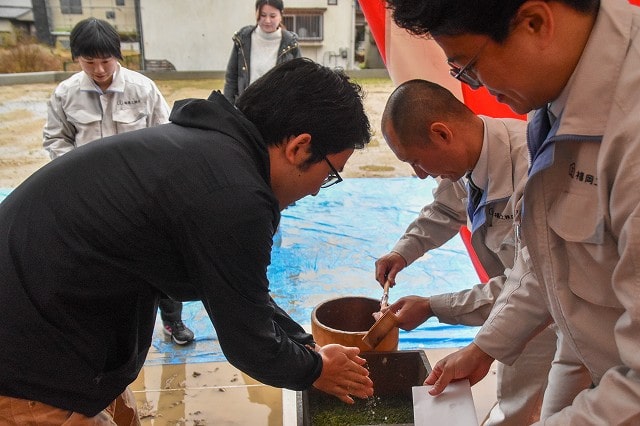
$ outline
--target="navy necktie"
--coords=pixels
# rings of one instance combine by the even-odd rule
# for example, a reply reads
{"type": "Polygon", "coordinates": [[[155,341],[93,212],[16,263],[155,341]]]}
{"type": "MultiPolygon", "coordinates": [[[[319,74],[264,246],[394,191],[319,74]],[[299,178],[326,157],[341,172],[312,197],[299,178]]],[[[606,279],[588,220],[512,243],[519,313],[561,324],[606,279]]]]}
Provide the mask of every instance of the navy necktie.
{"type": "Polygon", "coordinates": [[[527,128],[529,147],[533,163],[543,143],[546,139],[549,133],[551,126],[547,107],[537,110],[527,128]]]}
{"type": "Polygon", "coordinates": [[[468,217],[472,220],[475,212],[479,205],[483,195],[483,191],[474,183],[471,177],[471,173],[467,173],[468,189],[467,187],[468,195],[468,203],[467,207],[468,217]]]}

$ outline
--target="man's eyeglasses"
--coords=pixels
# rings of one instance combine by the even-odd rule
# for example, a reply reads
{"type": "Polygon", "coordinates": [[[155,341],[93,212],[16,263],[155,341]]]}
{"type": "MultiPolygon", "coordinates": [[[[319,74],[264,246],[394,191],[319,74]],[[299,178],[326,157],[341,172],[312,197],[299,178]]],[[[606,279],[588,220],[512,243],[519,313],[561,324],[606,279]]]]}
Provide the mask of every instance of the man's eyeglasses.
{"type": "Polygon", "coordinates": [[[488,43],[488,39],[479,49],[469,62],[464,66],[460,67],[454,63],[450,60],[447,60],[447,62],[450,67],[450,75],[462,82],[468,85],[475,90],[483,86],[482,84],[473,70],[473,67],[477,61],[481,53],[484,49],[488,43]]]}
{"type": "Polygon", "coordinates": [[[341,177],[336,169],[328,159],[325,155],[323,158],[327,163],[330,167],[331,171],[325,179],[321,186],[319,187],[323,188],[326,188],[343,181],[343,178],[341,177]]]}

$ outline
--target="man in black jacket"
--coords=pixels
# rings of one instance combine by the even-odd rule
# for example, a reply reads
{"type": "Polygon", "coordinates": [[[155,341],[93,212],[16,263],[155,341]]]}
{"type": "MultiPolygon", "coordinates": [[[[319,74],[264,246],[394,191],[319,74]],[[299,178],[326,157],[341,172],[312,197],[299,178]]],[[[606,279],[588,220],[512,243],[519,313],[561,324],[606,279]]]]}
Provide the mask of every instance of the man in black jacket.
{"type": "Polygon", "coordinates": [[[135,404],[127,386],[137,377],[150,347],[158,301],[163,294],[182,301],[201,300],[211,319],[228,362],[265,384],[299,390],[313,386],[352,404],[352,396],[366,398],[374,391],[358,349],[329,344],[322,348],[270,298],[266,271],[270,261],[272,238],[280,219],[280,211],[295,201],[341,180],[339,173],[352,153],[368,144],[371,130],[363,108],[361,88],[345,76],[302,57],[278,66],[250,86],[234,107],[217,91],[206,100],[190,99],[176,102],[168,124],[109,137],[77,149],[43,167],[12,192],[0,205],[0,306],[4,306],[0,338],[9,343],[0,352],[0,421],[23,423],[39,415],[55,423],[59,415],[114,420],[119,424],[136,421],[135,404]]]}

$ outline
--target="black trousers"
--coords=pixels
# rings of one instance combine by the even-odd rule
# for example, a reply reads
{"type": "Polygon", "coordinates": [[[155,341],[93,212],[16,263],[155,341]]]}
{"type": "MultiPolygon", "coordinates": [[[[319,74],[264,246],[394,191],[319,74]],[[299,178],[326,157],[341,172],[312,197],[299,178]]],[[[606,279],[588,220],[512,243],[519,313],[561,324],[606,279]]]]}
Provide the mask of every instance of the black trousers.
{"type": "Polygon", "coordinates": [[[169,298],[161,298],[159,302],[159,307],[162,321],[168,321],[172,322],[181,320],[182,306],[182,302],[176,301],[169,298]]]}

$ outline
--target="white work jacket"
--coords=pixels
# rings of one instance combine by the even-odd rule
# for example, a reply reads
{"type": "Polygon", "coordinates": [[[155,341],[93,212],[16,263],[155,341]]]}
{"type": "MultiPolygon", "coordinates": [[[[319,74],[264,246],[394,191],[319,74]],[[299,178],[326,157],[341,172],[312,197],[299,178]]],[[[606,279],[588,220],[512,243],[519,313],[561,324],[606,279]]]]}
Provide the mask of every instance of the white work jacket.
{"type": "Polygon", "coordinates": [[[83,72],[77,73],[58,85],[48,103],[48,115],[43,134],[43,146],[53,159],[77,147],[101,138],[129,131],[150,127],[168,122],[170,109],[154,82],[142,74],[127,69],[119,65],[109,88],[104,92],[83,72]]]}

